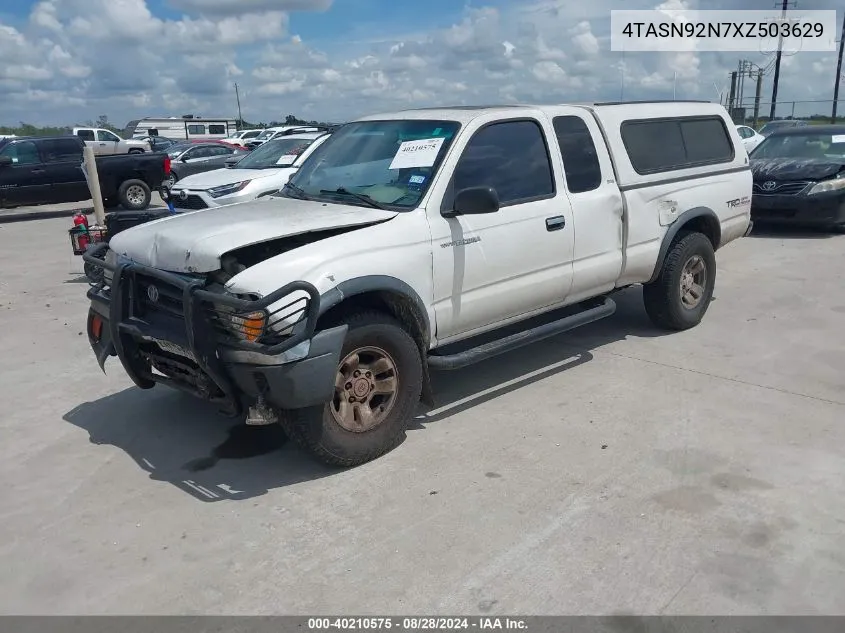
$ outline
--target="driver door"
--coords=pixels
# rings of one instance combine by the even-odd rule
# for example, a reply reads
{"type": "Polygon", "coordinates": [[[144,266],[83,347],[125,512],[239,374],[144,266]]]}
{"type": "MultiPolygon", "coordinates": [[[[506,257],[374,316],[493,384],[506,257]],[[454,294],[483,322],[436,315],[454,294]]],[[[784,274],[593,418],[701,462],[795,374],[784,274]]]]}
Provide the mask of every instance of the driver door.
{"type": "Polygon", "coordinates": [[[97,136],[96,143],[97,153],[103,155],[112,155],[116,153],[119,139],[113,134],[105,130],[97,130],[97,136]]]}
{"type": "Polygon", "coordinates": [[[454,148],[460,152],[440,207],[428,209],[432,239],[434,277],[433,294],[438,339],[442,342],[475,334],[563,303],[572,285],[574,238],[571,207],[560,178],[560,158],[550,151],[554,131],[547,122],[532,117],[478,124],[464,145],[454,148]],[[452,208],[455,193],[463,188],[491,185],[499,195],[500,207],[496,213],[443,217],[440,210],[452,208]]]}

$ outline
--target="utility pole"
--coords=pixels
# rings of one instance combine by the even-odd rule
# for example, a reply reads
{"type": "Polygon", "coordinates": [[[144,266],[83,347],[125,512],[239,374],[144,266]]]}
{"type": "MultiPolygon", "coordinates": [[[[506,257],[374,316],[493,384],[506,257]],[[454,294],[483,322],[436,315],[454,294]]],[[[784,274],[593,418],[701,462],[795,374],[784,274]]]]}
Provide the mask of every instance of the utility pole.
{"type": "Polygon", "coordinates": [[[843,19],[842,30],[839,42],[838,59],[835,79],[833,100],[831,124],[836,124],[837,118],[837,109],[839,94],[839,87],[842,80],[842,72],[843,50],[845,46],[845,13],[843,13],[843,19]]]}
{"type": "Polygon", "coordinates": [[[236,82],[234,85],[235,89],[238,108],[238,125],[239,129],[243,127],[243,120],[241,110],[241,106],[239,96],[239,92],[238,85],[236,82]]]}
{"type": "Polygon", "coordinates": [[[758,124],[759,113],[761,96],[763,73],[762,69],[758,68],[757,75],[756,90],[754,106],[753,126],[756,130],[758,124]]]}
{"type": "MultiPolygon", "coordinates": [[[[777,102],[777,96],[780,70],[782,54],[783,37],[779,34],[778,49],[776,55],[773,83],[773,88],[769,119],[774,121],[777,102]]],[[[782,7],[781,19],[785,20],[787,10],[789,4],[789,0],[783,0],[782,7]]]]}
{"type": "Polygon", "coordinates": [[[731,74],[731,84],[729,96],[728,101],[728,110],[731,117],[733,118],[733,114],[735,103],[737,80],[737,72],[733,71],[731,74]]]}

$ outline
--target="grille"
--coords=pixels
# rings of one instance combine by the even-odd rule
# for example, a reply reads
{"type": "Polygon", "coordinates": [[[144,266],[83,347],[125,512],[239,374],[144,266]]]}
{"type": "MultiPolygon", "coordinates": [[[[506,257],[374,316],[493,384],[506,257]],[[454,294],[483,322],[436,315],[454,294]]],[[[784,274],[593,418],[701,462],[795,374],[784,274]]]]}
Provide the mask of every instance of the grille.
{"type": "Polygon", "coordinates": [[[155,312],[166,313],[179,318],[184,317],[183,297],[182,292],[179,288],[154,278],[136,273],[135,279],[134,314],[141,316],[149,312],[155,312]],[[151,294],[156,297],[156,302],[151,299],[151,294]],[[155,291],[150,291],[151,287],[155,287],[155,291]]]}
{"type": "Polygon", "coordinates": [[[195,210],[205,209],[209,207],[201,197],[192,194],[183,200],[177,196],[173,196],[172,202],[175,208],[195,210]]]}
{"type": "Polygon", "coordinates": [[[767,189],[763,188],[763,184],[771,181],[762,181],[753,183],[753,193],[761,195],[796,195],[802,192],[807,186],[811,184],[811,181],[794,181],[780,182],[774,181],[776,186],[772,189],[767,189]]]}

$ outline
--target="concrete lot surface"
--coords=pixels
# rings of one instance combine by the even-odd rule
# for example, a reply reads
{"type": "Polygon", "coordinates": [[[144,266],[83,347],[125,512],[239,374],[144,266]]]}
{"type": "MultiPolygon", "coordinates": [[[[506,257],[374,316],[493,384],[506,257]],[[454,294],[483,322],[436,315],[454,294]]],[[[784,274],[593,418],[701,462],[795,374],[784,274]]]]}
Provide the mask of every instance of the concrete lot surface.
{"type": "Polygon", "coordinates": [[[1,225],[0,324],[1,477],[0,530],[0,612],[22,614],[819,614],[845,614],[845,295],[842,288],[845,238],[783,231],[753,235],[721,250],[715,300],[700,328],[669,336],[650,327],[637,288],[619,295],[619,312],[611,319],[465,370],[435,376],[439,407],[421,416],[399,448],[377,461],[349,471],[323,468],[274,428],[244,428],[216,414],[212,407],[160,387],[145,392],[133,387],[112,358],[102,375],[82,335],[87,307],[81,259],[71,256],[64,219],[1,225]]]}

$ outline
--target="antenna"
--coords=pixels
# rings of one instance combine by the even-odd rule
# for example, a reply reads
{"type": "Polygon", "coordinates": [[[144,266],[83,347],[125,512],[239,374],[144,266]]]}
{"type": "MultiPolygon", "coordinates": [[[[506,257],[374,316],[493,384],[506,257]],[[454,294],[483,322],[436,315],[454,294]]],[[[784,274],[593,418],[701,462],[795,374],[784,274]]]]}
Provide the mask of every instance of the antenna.
{"type": "Polygon", "coordinates": [[[240,102],[238,85],[236,82],[234,85],[235,89],[238,109],[238,129],[243,128],[243,120],[241,110],[241,106],[240,102]]]}

